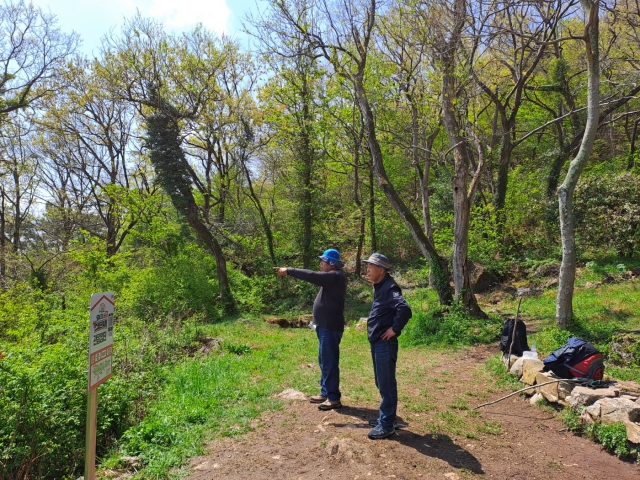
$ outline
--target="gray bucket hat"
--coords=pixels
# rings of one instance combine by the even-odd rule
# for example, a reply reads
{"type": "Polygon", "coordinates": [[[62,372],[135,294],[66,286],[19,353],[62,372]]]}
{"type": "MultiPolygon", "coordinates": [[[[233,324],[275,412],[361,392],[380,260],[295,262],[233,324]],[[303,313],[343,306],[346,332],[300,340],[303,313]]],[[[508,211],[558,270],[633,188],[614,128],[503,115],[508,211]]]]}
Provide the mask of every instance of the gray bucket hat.
{"type": "Polygon", "coordinates": [[[387,257],[381,254],[377,253],[372,253],[368,259],[362,261],[365,263],[370,263],[384,268],[387,270],[391,270],[391,265],[387,257]]]}

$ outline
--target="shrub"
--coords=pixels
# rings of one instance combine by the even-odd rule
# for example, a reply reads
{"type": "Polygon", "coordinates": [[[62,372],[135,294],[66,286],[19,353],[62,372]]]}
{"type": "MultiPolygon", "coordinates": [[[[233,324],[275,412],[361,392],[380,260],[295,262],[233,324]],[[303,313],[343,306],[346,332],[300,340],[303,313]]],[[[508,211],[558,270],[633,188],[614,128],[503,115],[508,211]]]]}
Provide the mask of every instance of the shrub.
{"type": "Polygon", "coordinates": [[[640,176],[632,172],[626,172],[618,174],[600,173],[593,175],[583,175],[576,189],[575,203],[577,226],[576,230],[578,234],[590,248],[600,250],[612,247],[619,256],[628,257],[632,256],[640,243],[640,176]]]}
{"type": "Polygon", "coordinates": [[[122,314],[133,317],[149,319],[185,318],[201,311],[207,319],[216,320],[220,318],[217,280],[214,258],[195,245],[174,256],[163,259],[159,264],[133,271],[125,289],[121,287],[121,294],[117,296],[118,309],[122,314]]]}
{"type": "Polygon", "coordinates": [[[486,343],[496,340],[501,332],[502,324],[498,318],[480,319],[475,319],[468,316],[461,304],[455,302],[447,311],[433,310],[426,312],[414,310],[414,315],[405,328],[401,337],[402,341],[407,345],[435,344],[454,345],[469,345],[481,343],[486,343]]]}
{"type": "Polygon", "coordinates": [[[11,478],[19,472],[25,477],[59,477],[70,474],[76,466],[82,464],[84,443],[84,429],[87,379],[84,371],[85,365],[80,366],[77,361],[77,355],[57,344],[30,351],[18,349],[10,350],[4,360],[0,361],[0,383],[2,390],[0,401],[0,459],[0,478],[11,478]]]}
{"type": "Polygon", "coordinates": [[[294,279],[290,277],[278,278],[274,272],[261,276],[246,276],[236,271],[230,270],[230,282],[236,299],[242,310],[254,314],[265,313],[274,314],[310,311],[315,297],[319,288],[307,282],[294,279]]]}
{"type": "Polygon", "coordinates": [[[596,441],[602,444],[606,451],[615,455],[620,458],[624,458],[629,456],[638,454],[638,450],[630,446],[630,444],[627,439],[627,434],[625,425],[621,422],[615,422],[610,424],[605,424],[597,423],[590,425],[585,428],[585,433],[596,441]]]}

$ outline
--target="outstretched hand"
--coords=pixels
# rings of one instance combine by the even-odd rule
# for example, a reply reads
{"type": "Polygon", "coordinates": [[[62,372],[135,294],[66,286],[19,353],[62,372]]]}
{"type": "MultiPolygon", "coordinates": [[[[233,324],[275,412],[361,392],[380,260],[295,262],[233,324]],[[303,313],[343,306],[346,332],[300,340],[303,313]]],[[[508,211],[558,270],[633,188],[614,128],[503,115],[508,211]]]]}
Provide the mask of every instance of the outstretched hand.
{"type": "Polygon", "coordinates": [[[287,275],[287,268],[285,267],[273,267],[274,271],[275,269],[278,277],[283,277],[287,275]]]}

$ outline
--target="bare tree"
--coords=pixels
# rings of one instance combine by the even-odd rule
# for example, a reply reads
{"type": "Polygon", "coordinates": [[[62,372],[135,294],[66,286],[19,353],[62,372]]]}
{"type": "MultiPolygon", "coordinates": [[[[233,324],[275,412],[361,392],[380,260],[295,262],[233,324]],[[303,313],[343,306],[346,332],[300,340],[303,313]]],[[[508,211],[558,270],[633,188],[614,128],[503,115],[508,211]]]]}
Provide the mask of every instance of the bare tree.
{"type": "Polygon", "coordinates": [[[61,152],[52,151],[47,145],[43,145],[43,154],[49,153],[54,159],[62,154],[64,163],[72,159],[71,167],[76,175],[83,178],[82,184],[88,187],[91,198],[90,204],[98,222],[84,222],[82,226],[93,235],[104,240],[107,256],[115,255],[128,235],[135,226],[148,203],[143,200],[149,192],[145,168],[139,163],[144,161],[136,152],[139,148],[139,141],[132,132],[136,127],[136,113],[130,104],[109,95],[105,78],[101,78],[88,64],[79,62],[71,78],[65,94],[49,104],[47,114],[40,122],[56,139],[55,143],[61,152]]]}
{"type": "MultiPolygon", "coordinates": [[[[73,54],[78,44],[77,35],[65,35],[57,28],[54,16],[46,14],[36,7],[21,0],[17,2],[6,1],[0,5],[0,71],[0,128],[5,138],[10,135],[7,130],[19,123],[15,118],[15,114],[28,108],[36,107],[39,101],[53,95],[63,87],[62,72],[68,60],[73,54]]],[[[19,249],[20,237],[20,228],[14,228],[11,240],[7,236],[7,224],[9,213],[7,209],[12,202],[14,210],[12,217],[20,223],[25,211],[21,205],[24,199],[19,199],[14,196],[7,197],[7,189],[5,185],[0,205],[0,277],[6,273],[6,243],[13,243],[19,249]]],[[[16,164],[9,158],[5,157],[6,171],[19,172],[25,167],[16,164]]],[[[10,174],[14,179],[13,185],[14,193],[21,191],[20,182],[16,183],[16,176],[10,174]]],[[[13,153],[18,153],[21,148],[10,143],[5,146],[18,147],[13,153]]]]}
{"type": "Polygon", "coordinates": [[[274,4],[288,25],[293,27],[310,41],[315,51],[331,64],[337,74],[351,83],[364,123],[375,175],[381,188],[397,213],[410,231],[411,235],[421,252],[428,260],[435,277],[435,288],[442,304],[449,304],[452,300],[447,261],[440,257],[432,242],[426,236],[423,228],[398,193],[390,180],[385,168],[382,150],[377,137],[376,121],[365,84],[367,62],[373,43],[374,28],[376,24],[377,9],[382,3],[376,0],[353,2],[342,0],[331,2],[323,0],[317,3],[316,9],[308,18],[310,22],[306,23],[296,13],[289,1],[279,1],[274,4]]]}
{"type": "Polygon", "coordinates": [[[20,0],[16,2],[6,1],[0,6],[0,45],[0,69],[3,73],[0,77],[0,114],[5,114],[31,106],[60,90],[64,84],[60,80],[60,74],[66,63],[73,55],[78,44],[77,34],[64,34],[57,28],[55,16],[43,12],[32,4],[20,0]]]}
{"type": "Polygon", "coordinates": [[[569,321],[573,316],[572,303],[576,269],[575,222],[573,211],[573,196],[577,182],[588,158],[591,153],[598,128],[599,118],[600,83],[599,28],[599,6],[600,0],[580,0],[585,16],[584,31],[579,38],[585,43],[585,55],[588,71],[588,81],[587,118],[584,135],[577,155],[571,162],[564,180],[558,189],[559,210],[560,218],[560,229],[562,241],[562,261],[560,270],[558,291],[556,305],[556,321],[559,328],[566,329],[569,321]]]}
{"type": "Polygon", "coordinates": [[[474,19],[469,21],[471,39],[469,65],[473,79],[490,100],[494,109],[496,121],[493,125],[489,151],[498,151],[497,176],[493,202],[500,217],[499,228],[503,225],[505,215],[504,208],[513,151],[523,140],[523,135],[518,136],[516,128],[520,110],[527,100],[525,93],[535,75],[539,73],[541,61],[549,56],[548,47],[556,36],[560,22],[574,12],[576,0],[565,2],[553,0],[544,2],[532,1],[513,1],[487,4],[480,2],[472,4],[474,19]]]}
{"type": "Polygon", "coordinates": [[[468,13],[468,6],[466,0],[455,0],[452,5],[450,2],[420,4],[418,8],[425,27],[429,33],[427,41],[434,54],[434,69],[440,72],[442,80],[441,94],[443,122],[449,141],[449,148],[453,155],[454,172],[452,179],[452,186],[454,217],[454,235],[452,255],[452,268],[456,300],[461,302],[472,316],[481,318],[486,316],[479,306],[471,287],[468,268],[469,225],[471,208],[485,165],[484,151],[477,136],[466,122],[466,115],[460,115],[460,111],[465,112],[468,98],[462,86],[465,79],[456,73],[460,70],[459,61],[464,46],[463,36],[468,13]],[[476,144],[478,161],[473,161],[472,148],[476,144]],[[469,179],[471,169],[475,170],[469,179]]]}
{"type": "MultiPolygon", "coordinates": [[[[289,25],[274,1],[272,9],[257,17],[249,16],[247,20],[254,28],[250,33],[259,41],[259,51],[276,74],[270,81],[269,89],[272,101],[281,107],[284,119],[290,124],[286,127],[279,129],[278,135],[287,137],[292,163],[294,181],[291,186],[300,223],[300,245],[302,252],[303,267],[308,268],[317,255],[314,245],[314,228],[317,223],[316,217],[317,207],[317,171],[322,157],[316,129],[316,104],[321,93],[324,69],[319,65],[313,44],[305,33],[299,31],[295,25],[289,25]]],[[[295,0],[286,3],[293,16],[304,22],[314,21],[310,18],[312,2],[307,0],[295,0]]]]}
{"type": "Polygon", "coordinates": [[[31,210],[35,203],[37,192],[37,180],[39,168],[38,158],[34,155],[32,143],[33,135],[33,130],[28,122],[21,116],[14,116],[12,122],[3,126],[0,137],[0,280],[4,280],[7,273],[7,259],[9,252],[7,248],[11,247],[11,252],[17,257],[22,251],[22,238],[25,223],[31,214],[31,210]]]}

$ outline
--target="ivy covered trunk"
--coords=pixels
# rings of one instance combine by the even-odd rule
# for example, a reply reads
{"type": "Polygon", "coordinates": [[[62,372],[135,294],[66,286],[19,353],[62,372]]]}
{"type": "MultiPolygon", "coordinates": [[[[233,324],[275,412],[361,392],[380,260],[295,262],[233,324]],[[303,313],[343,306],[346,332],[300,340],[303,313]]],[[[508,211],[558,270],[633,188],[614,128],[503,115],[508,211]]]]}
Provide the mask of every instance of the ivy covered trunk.
{"type": "Polygon", "coordinates": [[[226,313],[232,313],[235,309],[227,274],[226,261],[221,246],[217,240],[211,233],[201,218],[199,210],[193,194],[188,165],[180,145],[180,132],[178,122],[180,115],[175,108],[156,98],[148,103],[156,106],[153,114],[147,117],[147,143],[151,162],[156,172],[158,181],[169,196],[175,208],[187,221],[197,234],[199,238],[212,253],[216,261],[216,266],[220,300],[226,313]]]}

